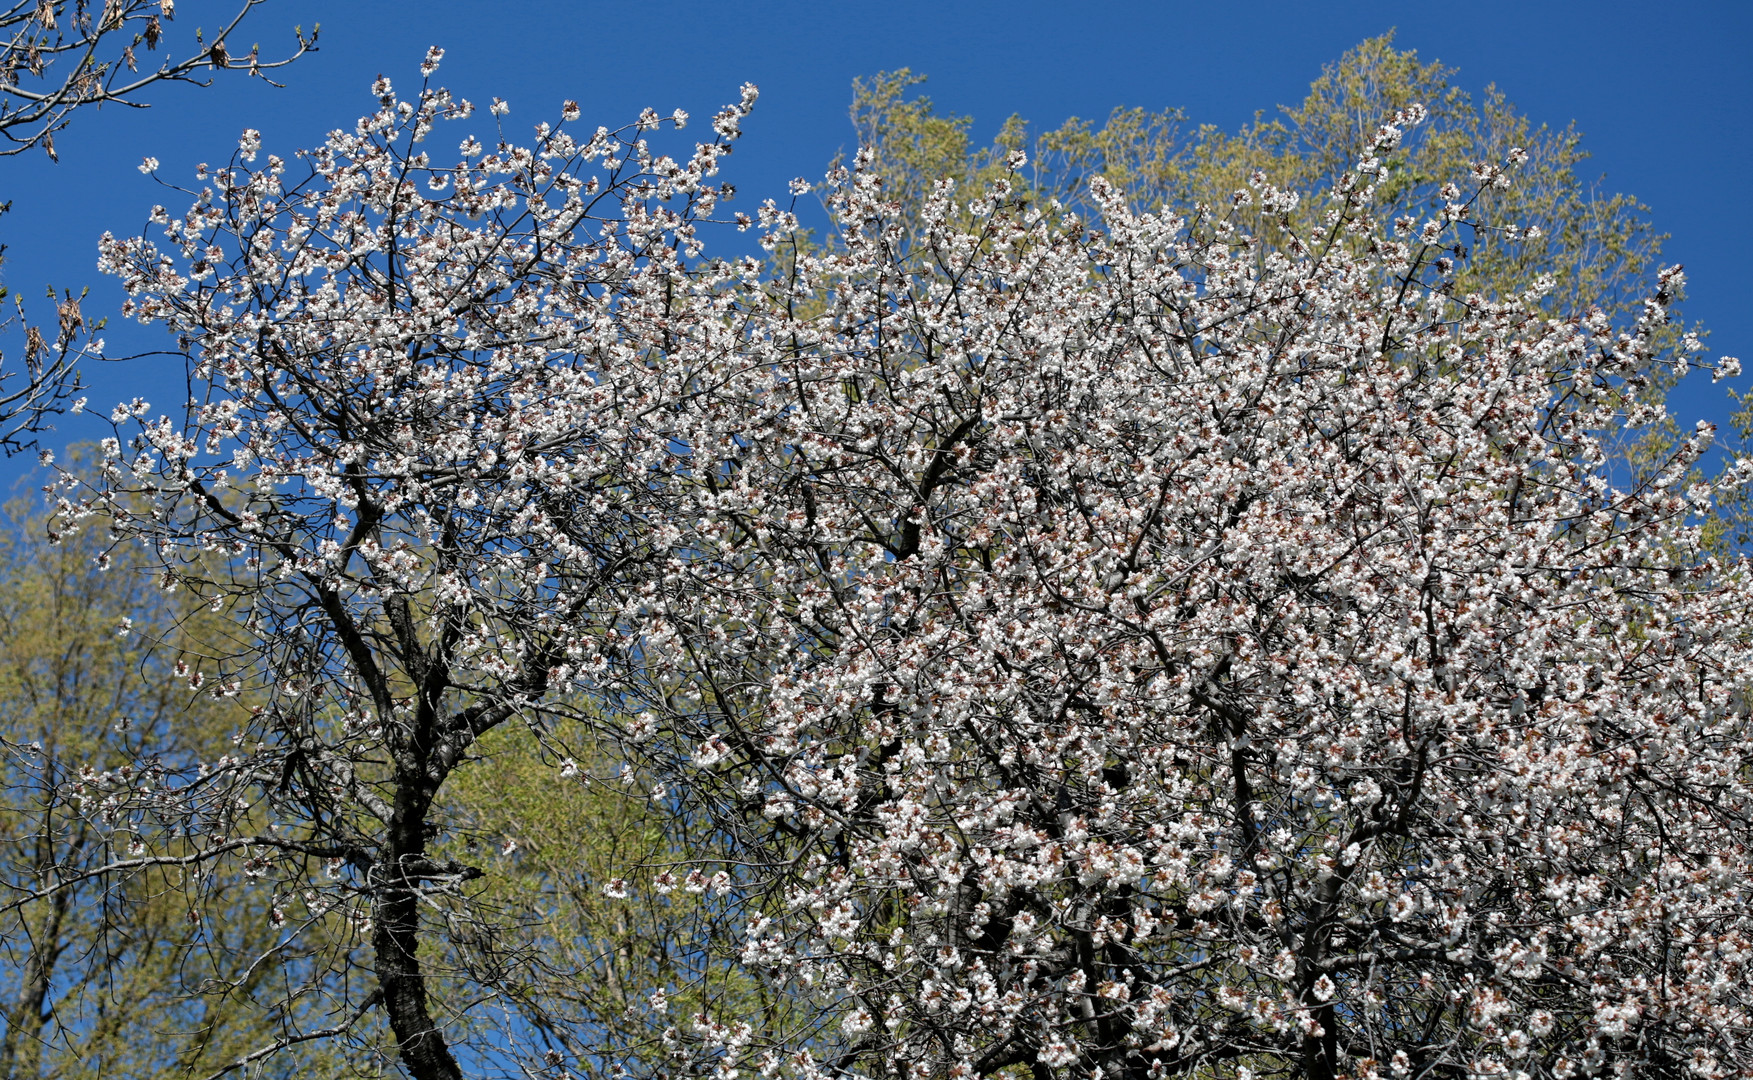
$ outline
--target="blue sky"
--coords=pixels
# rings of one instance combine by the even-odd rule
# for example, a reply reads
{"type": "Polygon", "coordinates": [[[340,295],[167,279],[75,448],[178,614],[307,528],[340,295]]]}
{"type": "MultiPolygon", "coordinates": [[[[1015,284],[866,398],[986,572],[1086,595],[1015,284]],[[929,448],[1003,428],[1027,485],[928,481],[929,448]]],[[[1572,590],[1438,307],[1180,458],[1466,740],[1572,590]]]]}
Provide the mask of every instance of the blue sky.
{"type": "MultiPolygon", "coordinates": [[[[1605,191],[1630,191],[1651,206],[1657,228],[1672,234],[1665,258],[1685,263],[1691,283],[1684,315],[1707,325],[1713,351],[1753,358],[1753,40],[1753,2],[1612,2],[1328,3],[1046,2],[754,0],[742,4],[576,0],[269,0],[253,15],[244,35],[272,57],[291,43],[293,24],[322,24],[321,50],[280,73],[285,89],[234,78],[206,90],[166,87],[149,110],[108,109],[82,117],[58,141],[59,165],[39,153],[0,162],[12,213],[0,219],[4,283],[34,301],[47,285],[92,288],[87,314],[113,312],[120,292],[94,271],[96,237],[102,232],[138,233],[153,202],[181,205],[135,169],[146,154],[162,160],[162,175],[188,182],[196,162],[225,160],[245,126],[262,130],[265,150],[287,155],[370,108],[369,82],[381,71],[406,90],[428,45],[448,50],[438,81],[481,104],[498,95],[513,104],[508,130],[517,134],[577,98],[588,123],[621,124],[646,106],[707,117],[751,80],[763,95],[725,172],[747,202],[782,195],[791,176],[818,177],[836,151],[853,145],[846,111],[853,77],[905,66],[930,75],[926,91],[941,110],[971,115],[983,140],[1012,112],[1047,126],[1073,115],[1102,118],[1116,105],[1186,108],[1191,120],[1235,129],[1261,110],[1299,101],[1322,66],[1364,38],[1394,28],[1400,46],[1459,69],[1457,83],[1474,94],[1494,82],[1535,122],[1579,125],[1605,191]]],[[[180,362],[147,358],[88,369],[94,410],[139,394],[167,412],[185,395],[180,362]]],[[[1701,379],[1683,387],[1671,404],[1683,420],[1728,418],[1724,390],[1701,379]]],[[[180,0],[173,41],[220,22],[233,0],[180,0]]],[[[115,321],[107,335],[112,355],[158,348],[160,332],[115,321]]],[[[46,445],[99,434],[92,426],[64,420],[46,445]]]]}

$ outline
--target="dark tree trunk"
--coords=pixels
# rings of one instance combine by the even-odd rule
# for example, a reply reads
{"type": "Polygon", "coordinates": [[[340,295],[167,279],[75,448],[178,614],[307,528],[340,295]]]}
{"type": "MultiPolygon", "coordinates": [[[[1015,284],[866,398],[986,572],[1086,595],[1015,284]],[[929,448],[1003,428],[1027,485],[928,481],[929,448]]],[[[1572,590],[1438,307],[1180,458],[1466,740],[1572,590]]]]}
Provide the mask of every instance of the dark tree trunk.
{"type": "Polygon", "coordinates": [[[408,867],[425,864],[425,826],[432,799],[423,778],[404,772],[399,779],[394,817],[389,830],[388,856],[378,865],[379,883],[374,913],[375,931],[373,940],[378,978],[385,1010],[403,1062],[414,1080],[462,1080],[463,1075],[430,1011],[422,968],[419,960],[420,926],[418,883],[408,877],[408,867]]]}
{"type": "Polygon", "coordinates": [[[1303,1074],[1306,1080],[1335,1080],[1337,1073],[1338,1031],[1338,1013],[1332,1004],[1325,1004],[1314,1010],[1314,1016],[1323,1031],[1320,1035],[1306,1035],[1302,1041],[1303,1074]]]}

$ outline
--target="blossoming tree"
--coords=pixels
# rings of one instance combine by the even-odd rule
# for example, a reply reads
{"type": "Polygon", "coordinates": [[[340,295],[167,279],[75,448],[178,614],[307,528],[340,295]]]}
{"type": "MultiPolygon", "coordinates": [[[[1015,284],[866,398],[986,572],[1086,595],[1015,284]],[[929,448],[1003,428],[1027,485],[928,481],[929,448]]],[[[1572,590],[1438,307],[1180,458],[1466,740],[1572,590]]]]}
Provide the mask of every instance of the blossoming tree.
{"type": "MultiPolygon", "coordinates": [[[[1141,215],[1097,183],[1098,223],[1019,203],[1006,179],[973,193],[938,185],[913,243],[863,160],[822,188],[840,244],[771,261],[706,259],[699,225],[727,194],[708,183],[754,96],[722,112],[688,161],[660,156],[641,134],[661,118],[575,137],[573,105],[528,148],[463,141],[460,161],[436,160],[425,141],[468,106],[431,87],[403,102],[381,82],[379,111],[309,154],[297,180],[250,135],[180,217],[154,211],[166,238],[103,241],[137,316],[179,336],[198,392],[181,418],[123,406],[102,485],[66,487],[66,527],[101,511],[155,558],[164,582],[236,611],[250,646],[187,675],[191,686],[224,695],[254,681],[267,696],[224,758],[87,779],[92,813],[177,840],[142,861],[247,859],[277,893],[288,934],[329,934],[336,962],[300,992],[330,994],[338,1022],[285,1041],[340,1035],[380,1008],[411,1076],[614,1070],[935,1076],[1152,1077],[1216,1069],[1305,1076],[1748,1074],[1748,582],[1703,553],[1690,521],[1712,495],[1681,480],[1709,440],[1701,431],[1642,487],[1618,491],[1601,471],[1604,432],[1661,418],[1625,392],[1622,373],[1692,360],[1652,350],[1677,271],[1634,326],[1547,318],[1530,296],[1459,295],[1456,260],[1477,192],[1448,189],[1428,220],[1374,221],[1362,208],[1416,108],[1393,117],[1306,236],[1289,219],[1294,197],[1260,180],[1219,210],[1141,215]],[[470,896],[485,868],[446,856],[442,792],[486,733],[518,725],[553,756],[556,783],[592,782],[563,735],[582,723],[619,743],[626,790],[717,824],[721,848],[603,881],[609,899],[697,894],[767,998],[711,999],[676,1017],[652,985],[649,1042],[591,1043],[515,993],[470,896]],[[369,992],[341,978],[355,962],[371,970],[369,992]],[[245,814],[271,817],[275,828],[239,835],[245,814]]],[[[739,222],[779,250],[797,221],[771,201],[739,222]]],[[[1479,164],[1476,189],[1511,182],[1501,164],[1479,164]]]]}
{"type": "MultiPolygon", "coordinates": [[[[695,213],[719,197],[707,182],[754,94],[714,119],[715,137],[684,163],[652,155],[641,135],[661,122],[651,113],[621,132],[542,127],[535,149],[463,141],[460,161],[434,164],[423,143],[437,125],[473,111],[437,88],[398,102],[386,79],[375,86],[381,109],[307,156],[310,176],[289,184],[279,156],[252,171],[260,140],[249,131],[232,166],[213,173],[187,216],[154,211],[182,265],[147,241],[104,241],[103,256],[136,296],[127,313],[168,323],[189,347],[200,379],[211,388],[188,425],[152,421],[126,451],[111,441],[113,491],[148,482],[157,505],[143,516],[106,494],[105,513],[164,557],[165,583],[234,609],[252,639],[245,650],[186,673],[191,687],[226,696],[253,689],[266,695],[233,754],[201,764],[171,795],[167,764],[91,781],[108,819],[146,817],[183,840],[176,853],[143,857],[198,863],[235,853],[286,896],[275,918],[309,933],[333,923],[335,962],[308,989],[334,995],[335,1035],[381,1005],[408,1070],[420,1077],[461,1075],[438,1016],[421,963],[422,905],[457,903],[439,922],[467,939],[462,889],[481,869],[433,856],[435,800],[476,739],[509,720],[543,733],[555,723],[553,697],[583,674],[652,560],[646,521],[663,506],[641,477],[664,472],[674,455],[648,419],[688,377],[645,372],[651,350],[697,325],[670,316],[695,213]],[[225,578],[202,574],[179,554],[194,547],[230,557],[225,578]],[[362,951],[377,989],[354,994],[344,978],[362,951]],[[280,821],[277,832],[242,835],[238,822],[266,812],[280,821]],[[225,446],[226,465],[210,470],[199,459],[225,446]]],[[[118,408],[117,424],[147,406],[118,408]]]]}
{"type": "MultiPolygon", "coordinates": [[[[1253,205],[1285,226],[1288,196],[1263,184],[1211,227],[1134,213],[1097,185],[1103,228],[1051,227],[1033,211],[1004,207],[1005,184],[970,200],[974,229],[948,230],[953,193],[940,189],[922,250],[896,250],[878,176],[840,177],[829,196],[847,251],[799,264],[791,298],[827,288],[825,311],[786,327],[694,445],[726,466],[683,566],[713,566],[708,606],[681,594],[658,635],[702,697],[676,728],[700,732],[695,766],[721,776],[773,825],[745,831],[767,902],[751,912],[744,959],[845,1007],[837,1065],[906,1074],[1156,1075],[1217,1066],[1300,1076],[1743,1072],[1747,788],[1744,579],[1703,556],[1687,521],[1710,497],[1680,481],[1709,438],[1702,430],[1644,487],[1620,492],[1606,482],[1602,438],[1618,425],[1658,420],[1617,378],[1659,361],[1648,346],[1678,273],[1624,333],[1601,319],[1549,320],[1531,297],[1455,296],[1453,227],[1470,213],[1457,189],[1431,220],[1376,223],[1354,214],[1379,174],[1374,153],[1334,192],[1323,232],[1270,251],[1240,226],[1253,205]]],[[[1383,130],[1382,158],[1416,110],[1383,130]]],[[[1479,186],[1509,182],[1485,162],[1479,186]]]]}

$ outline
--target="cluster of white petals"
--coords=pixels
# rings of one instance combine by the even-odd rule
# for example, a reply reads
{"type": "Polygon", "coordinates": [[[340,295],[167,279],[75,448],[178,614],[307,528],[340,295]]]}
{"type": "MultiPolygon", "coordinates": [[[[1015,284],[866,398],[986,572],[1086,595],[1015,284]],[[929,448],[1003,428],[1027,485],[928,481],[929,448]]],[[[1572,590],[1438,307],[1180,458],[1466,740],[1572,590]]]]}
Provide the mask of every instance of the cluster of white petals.
{"type": "MultiPolygon", "coordinates": [[[[831,1022],[764,1031],[756,1018],[704,1017],[665,1032],[663,1045],[738,1069],[818,1075],[1161,1077],[1209,1067],[1334,1077],[1751,1075],[1752,589],[1742,569],[1709,559],[1692,524],[1711,493],[1684,487],[1708,430],[1634,484],[1611,483],[1601,439],[1660,410],[1630,410],[1622,376],[1663,362],[1648,341],[1666,317],[1658,297],[1635,327],[1550,319],[1532,297],[1455,296],[1450,272],[1474,205],[1458,191],[1430,223],[1398,231],[1359,212],[1388,167],[1371,158],[1334,192],[1324,235],[1295,236],[1270,185],[1190,219],[1135,213],[1095,180],[1096,224],[1022,198],[1019,180],[934,194],[920,243],[905,244],[880,179],[855,163],[818,187],[838,236],[828,249],[793,246],[797,218],[771,202],[752,217],[772,261],[705,259],[696,227],[726,194],[709,183],[754,96],[722,112],[689,161],[658,157],[640,133],[668,119],[574,135],[566,125],[441,166],[421,145],[440,120],[469,112],[438,89],[398,102],[384,84],[381,110],[307,155],[309,176],[291,182],[280,159],[218,170],[161,238],[103,241],[137,316],[175,332],[190,354],[197,399],[182,419],[123,407],[105,495],[66,502],[68,522],[143,490],[153,505],[124,524],[205,596],[238,595],[279,692],[248,738],[260,789],[317,786],[347,809],[287,828],[366,867],[424,850],[397,831],[485,729],[578,689],[625,707],[629,772],[681,787],[718,813],[737,848],[715,891],[743,909],[742,963],[831,1022]],[[194,576],[194,553],[231,559],[232,577],[194,576]],[[388,753],[397,781],[364,782],[361,763],[388,753]]],[[[1382,133],[1381,154],[1420,116],[1410,110],[1382,133]]]]}

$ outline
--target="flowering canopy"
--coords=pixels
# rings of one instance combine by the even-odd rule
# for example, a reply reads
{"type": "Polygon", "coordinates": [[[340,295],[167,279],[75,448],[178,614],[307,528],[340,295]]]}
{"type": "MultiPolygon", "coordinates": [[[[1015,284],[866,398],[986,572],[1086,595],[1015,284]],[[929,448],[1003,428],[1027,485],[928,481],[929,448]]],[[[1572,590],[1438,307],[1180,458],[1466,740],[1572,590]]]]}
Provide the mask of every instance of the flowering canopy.
{"type": "MultiPolygon", "coordinates": [[[[750,89],[685,164],[654,155],[635,129],[575,139],[564,125],[440,168],[418,144],[464,105],[431,88],[402,103],[381,83],[382,110],[310,155],[311,177],[294,185],[250,141],[181,219],[158,213],[174,254],[145,239],[104,241],[136,314],[181,336],[200,392],[183,421],[118,410],[140,433],[112,449],[108,495],[67,506],[69,521],[144,483],[155,506],[121,523],[203,596],[239,604],[274,692],[236,755],[182,787],[109,798],[219,837],[233,801],[272,805],[281,830],[246,847],[293,877],[313,855],[346,868],[310,920],[348,908],[369,922],[381,1000],[411,1074],[455,1077],[472,1016],[433,1010],[418,962],[422,902],[461,911],[477,869],[427,858],[437,793],[481,733],[514,718],[545,740],[544,713],[580,690],[622,708],[628,784],[673,785],[721,823],[729,850],[657,873],[651,887],[718,891],[745,913],[740,962],[818,1018],[789,1027],[760,1015],[667,1020],[654,996],[654,1040],[620,1066],[901,1075],[1159,1076],[1212,1067],[1309,1076],[1748,1074],[1749,587],[1741,571],[1706,558],[1688,521],[1711,495],[1682,481],[1709,432],[1625,490],[1602,473],[1601,433],[1661,418],[1655,405],[1624,412],[1621,373],[1689,359],[1651,354],[1677,270],[1634,327],[1547,319],[1529,297],[1458,296],[1450,286],[1473,202],[1451,189],[1428,221],[1374,222],[1359,211],[1382,168],[1374,154],[1343,179],[1317,236],[1296,235],[1289,196],[1261,180],[1221,211],[1137,215],[1098,180],[1099,228],[1011,191],[934,191],[917,245],[904,242],[878,175],[842,169],[822,189],[839,241],[814,253],[790,242],[797,220],[770,201],[757,217],[772,262],[705,260],[695,225],[725,194],[706,184],[754,96],[750,89]],[[192,548],[226,553],[236,574],[195,576],[192,548]],[[1260,214],[1289,239],[1275,248],[1253,236],[1260,214]]],[[[1422,116],[1413,108],[1379,134],[1381,152],[1422,116]]],[[[1479,186],[1510,183],[1500,165],[1480,164],[1479,186]]]]}
{"type": "Polygon", "coordinates": [[[429,1006],[419,950],[421,903],[450,903],[481,869],[430,856],[435,800],[478,737],[513,717],[541,729],[542,703],[595,669],[651,559],[652,522],[662,522],[661,479],[675,456],[657,423],[688,375],[650,369],[649,358],[692,326],[670,314],[696,217],[722,195],[709,181],[755,94],[713,118],[713,137],[682,163],[651,152],[643,132],[688,118],[648,113],[624,130],[585,132],[541,124],[534,149],[463,139],[456,162],[437,165],[425,145],[441,122],[467,118],[471,106],[429,86],[411,103],[378,80],[379,110],[307,155],[309,176],[290,182],[282,158],[261,155],[259,135],[247,130],[232,165],[209,172],[187,215],[152,210],[168,242],[104,239],[101,257],[133,293],[126,313],[170,326],[188,349],[201,393],[184,423],[148,419],[145,402],[119,407],[112,420],[142,425],[128,445],[107,441],[110,517],[163,556],[164,582],[235,610],[249,637],[245,650],[188,673],[191,688],[266,698],[237,742],[247,750],[201,765],[172,796],[159,773],[144,790],[108,793],[105,813],[151,817],[174,835],[197,837],[189,862],[237,851],[288,897],[281,917],[307,931],[347,915],[362,935],[381,991],[363,1007],[342,978],[359,947],[341,930],[335,968],[317,980],[346,1029],[380,999],[407,1065],[418,1077],[461,1075],[429,1006]],[[145,481],[148,511],[117,495],[145,481]],[[252,836],[264,814],[281,827],[252,836]]]}

